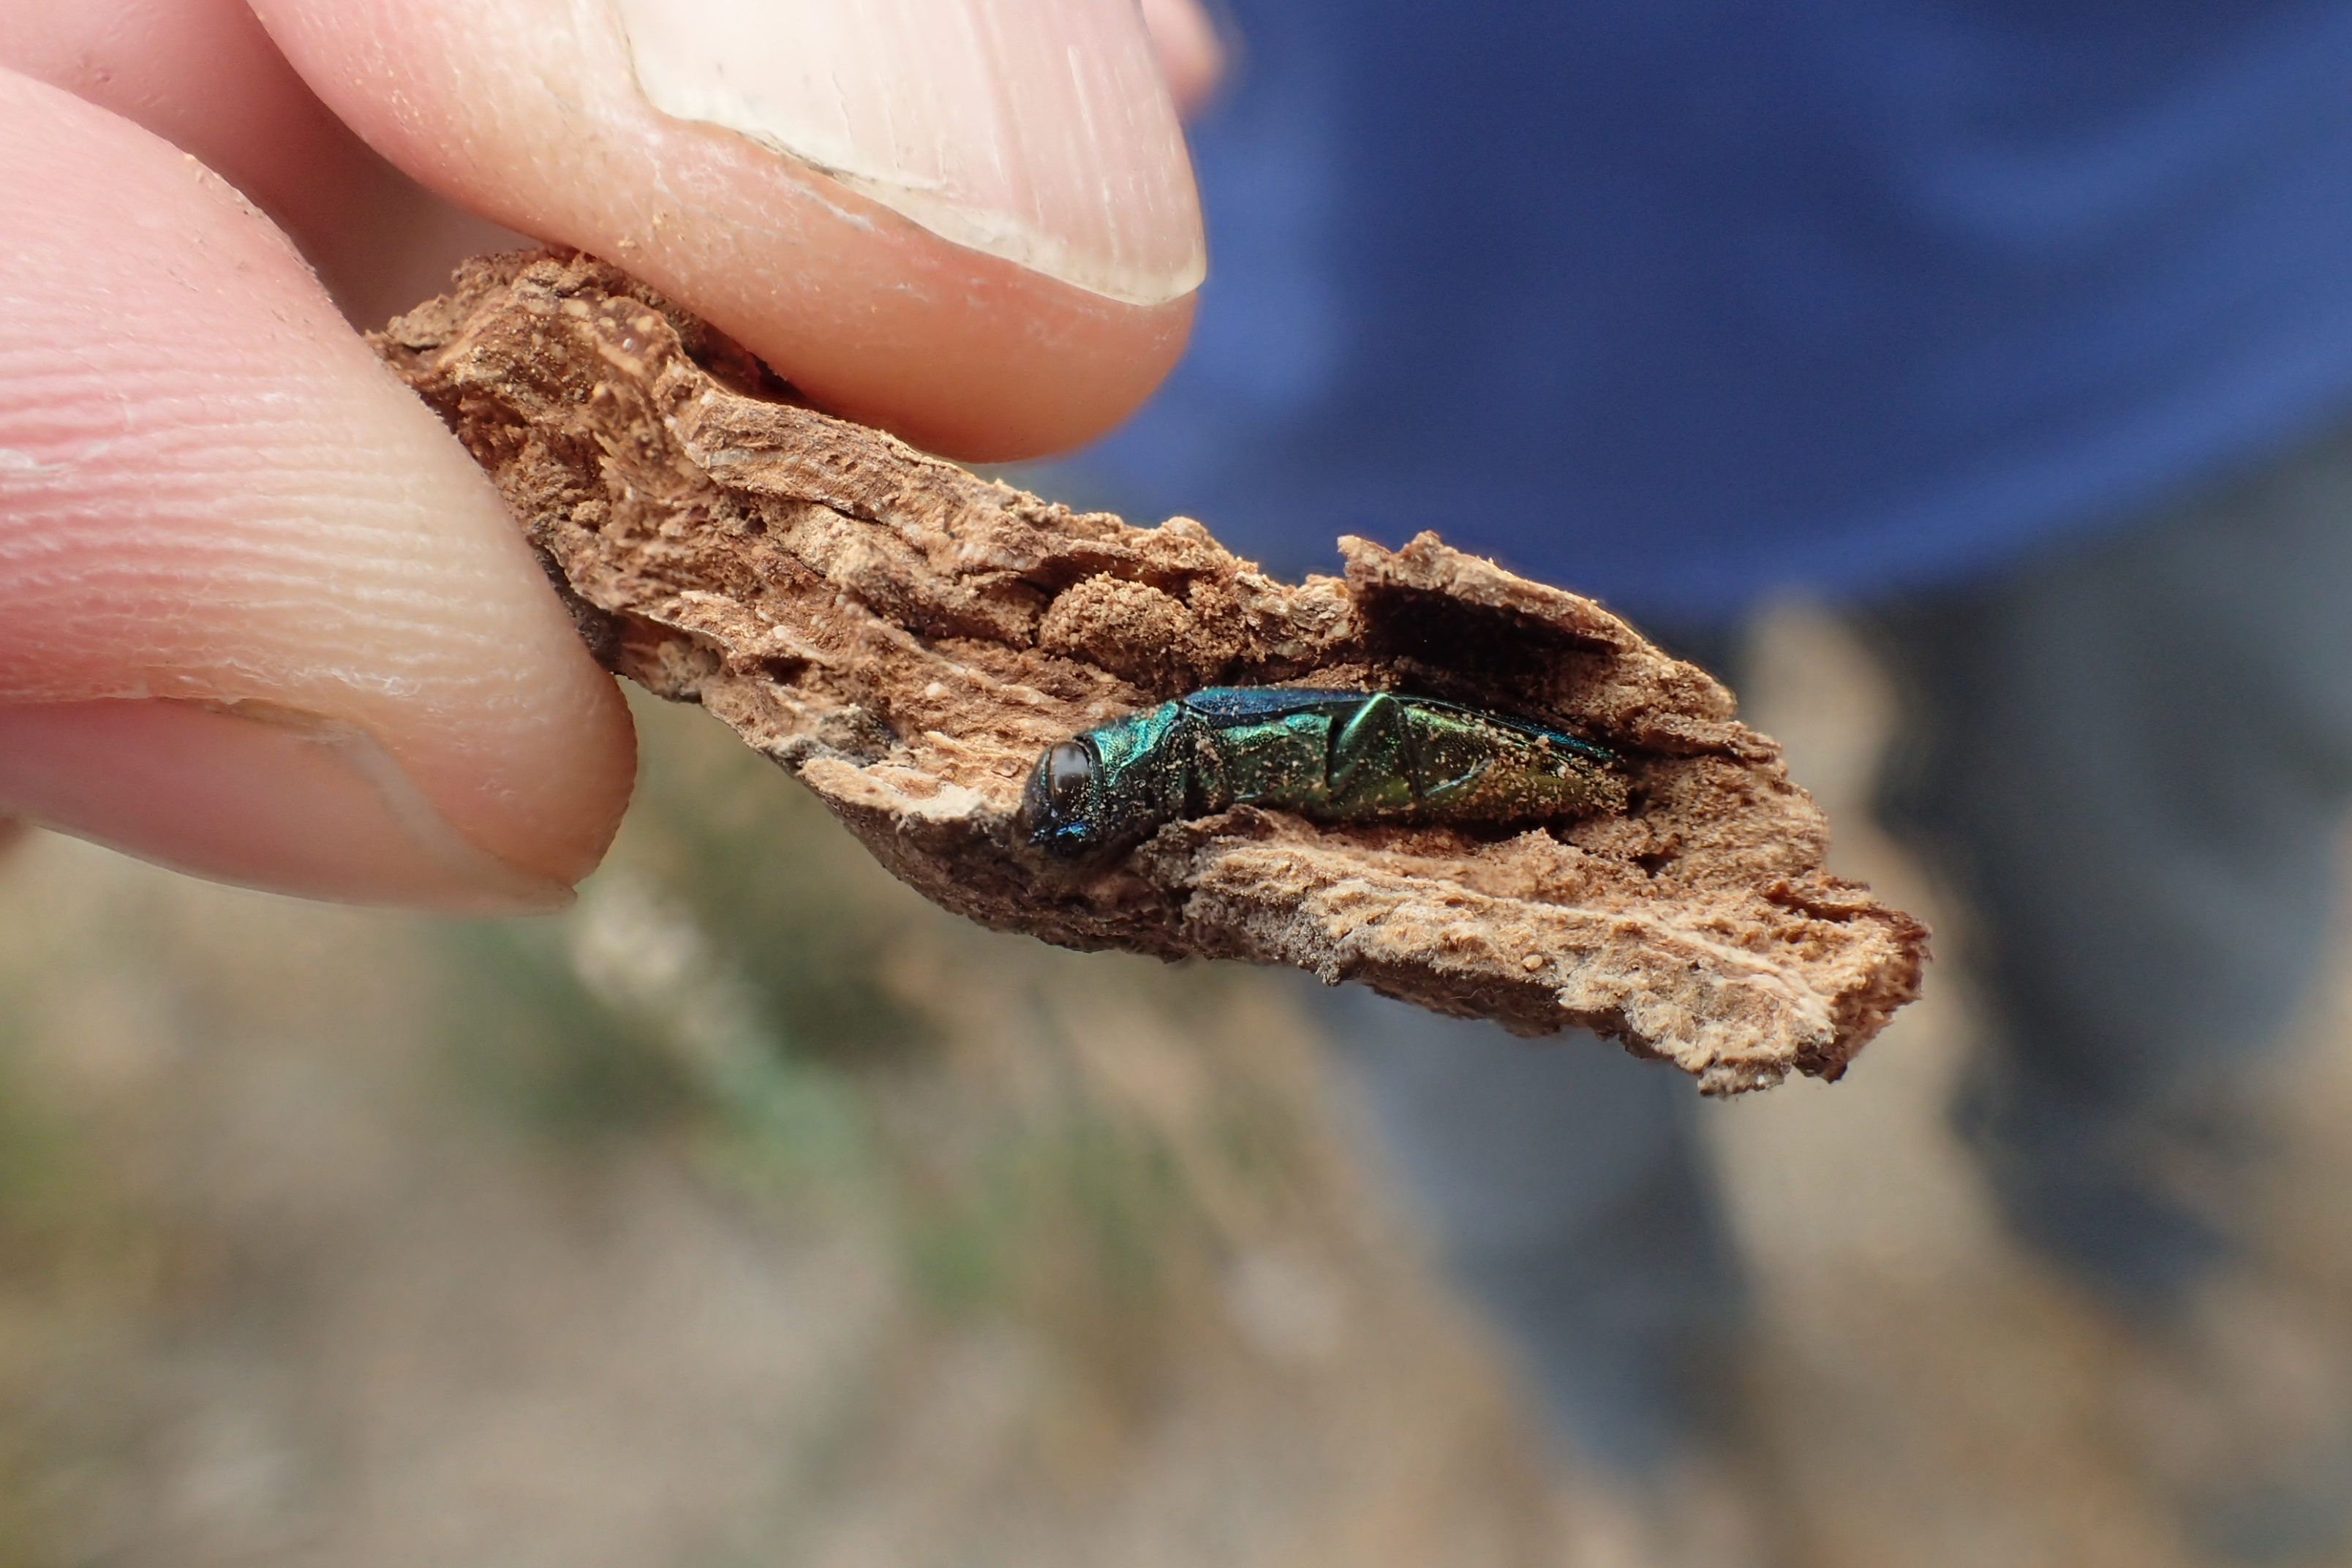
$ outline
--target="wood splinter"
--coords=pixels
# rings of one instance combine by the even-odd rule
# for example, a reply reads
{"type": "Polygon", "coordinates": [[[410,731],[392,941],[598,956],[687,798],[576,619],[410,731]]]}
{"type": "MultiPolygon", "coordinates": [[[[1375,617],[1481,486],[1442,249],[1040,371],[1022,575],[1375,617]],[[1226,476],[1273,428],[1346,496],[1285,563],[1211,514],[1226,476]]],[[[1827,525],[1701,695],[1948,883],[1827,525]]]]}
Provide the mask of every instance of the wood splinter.
{"type": "Polygon", "coordinates": [[[613,267],[583,256],[540,250],[478,258],[460,268],[453,292],[397,319],[372,341],[389,363],[444,417],[500,487],[604,663],[667,699],[700,703],[807,784],[890,871],[946,909],[1066,946],[1287,964],[1534,1036],[1580,1024],[1680,1067],[1715,1095],[1776,1084],[1791,1069],[1832,1079],[1919,987],[1927,934],[1916,921],[1823,870],[1827,827],[1769,740],[1736,722],[1732,695],[1699,669],[1667,657],[1588,598],[1527,581],[1423,534],[1399,551],[1343,538],[1344,576],[1276,583],[1183,518],[1149,529],[1048,503],[917,452],[887,435],[799,406],[755,358],[613,267]],[[1630,805],[1543,826],[1323,825],[1253,805],[1180,822],[1102,863],[1059,864],[1023,846],[1012,827],[1028,773],[1050,746],[1199,687],[1276,684],[1408,692],[1560,727],[1622,758],[1630,805]]]}

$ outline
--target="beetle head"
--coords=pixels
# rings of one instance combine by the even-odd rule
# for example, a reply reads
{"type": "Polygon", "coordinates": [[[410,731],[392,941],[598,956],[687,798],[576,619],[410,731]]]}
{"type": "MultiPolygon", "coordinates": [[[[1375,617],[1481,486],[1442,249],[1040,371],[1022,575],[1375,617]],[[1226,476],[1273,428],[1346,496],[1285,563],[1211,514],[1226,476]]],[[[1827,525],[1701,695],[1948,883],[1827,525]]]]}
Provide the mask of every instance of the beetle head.
{"type": "Polygon", "coordinates": [[[1060,858],[1076,858],[1099,847],[1100,769],[1092,745],[1082,737],[1056,744],[1045,752],[1029,776],[1016,824],[1016,832],[1029,844],[1060,858]]]}

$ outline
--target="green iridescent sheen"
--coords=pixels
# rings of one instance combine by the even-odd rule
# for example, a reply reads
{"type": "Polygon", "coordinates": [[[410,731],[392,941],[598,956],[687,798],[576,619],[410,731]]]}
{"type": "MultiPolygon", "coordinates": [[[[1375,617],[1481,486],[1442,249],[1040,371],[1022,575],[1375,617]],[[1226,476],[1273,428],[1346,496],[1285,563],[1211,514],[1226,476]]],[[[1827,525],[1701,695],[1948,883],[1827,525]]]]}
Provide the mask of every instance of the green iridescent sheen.
{"type": "Polygon", "coordinates": [[[1245,804],[1283,809],[1322,822],[1541,820],[1623,808],[1627,791],[1613,752],[1539,724],[1433,700],[1358,691],[1277,688],[1210,688],[1087,731],[1048,750],[1027,782],[1018,830],[1033,847],[1071,859],[1135,842],[1170,821],[1202,817],[1245,804]]]}

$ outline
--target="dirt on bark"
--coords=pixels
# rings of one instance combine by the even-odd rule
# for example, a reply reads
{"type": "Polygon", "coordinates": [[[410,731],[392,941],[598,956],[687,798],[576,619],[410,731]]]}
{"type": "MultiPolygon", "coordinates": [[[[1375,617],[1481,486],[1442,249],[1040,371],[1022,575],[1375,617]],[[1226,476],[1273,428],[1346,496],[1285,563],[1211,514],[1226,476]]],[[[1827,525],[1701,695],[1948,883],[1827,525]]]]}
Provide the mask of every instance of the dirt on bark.
{"type": "Polygon", "coordinates": [[[1732,694],[1586,597],[1525,580],[1423,533],[1398,551],[1342,538],[1343,576],[1277,583],[1181,517],[1150,529],[1044,501],[804,405],[750,353],[613,267],[585,256],[538,250],[475,259],[446,295],[393,321],[373,342],[493,475],[604,663],[667,699],[700,703],[807,784],[893,874],[961,915],[1067,946],[1283,963],[1534,1036],[1580,1024],[1683,1068],[1712,1094],[1769,1086],[1793,1069],[1832,1079],[1918,989],[1927,935],[1921,924],[1824,870],[1828,827],[1769,739],[1737,722],[1732,694]],[[1627,810],[1517,828],[1323,825],[1251,806],[1171,826],[1114,861],[1069,867],[1030,851],[1011,829],[1025,779],[1043,751],[1081,731],[1203,686],[1280,684],[1405,691],[1534,719],[1601,742],[1626,760],[1627,810]]]}

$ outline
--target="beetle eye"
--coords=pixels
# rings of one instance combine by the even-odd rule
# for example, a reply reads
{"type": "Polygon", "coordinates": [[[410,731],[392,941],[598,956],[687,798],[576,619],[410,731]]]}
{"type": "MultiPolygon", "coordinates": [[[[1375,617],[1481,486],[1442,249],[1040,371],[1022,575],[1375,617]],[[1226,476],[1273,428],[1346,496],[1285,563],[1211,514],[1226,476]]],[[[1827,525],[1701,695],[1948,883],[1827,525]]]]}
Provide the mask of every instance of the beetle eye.
{"type": "Polygon", "coordinates": [[[1087,748],[1074,742],[1063,742],[1052,748],[1046,763],[1046,784],[1050,802],[1056,816],[1066,820],[1082,815],[1090,795],[1094,773],[1094,760],[1087,748]]]}

